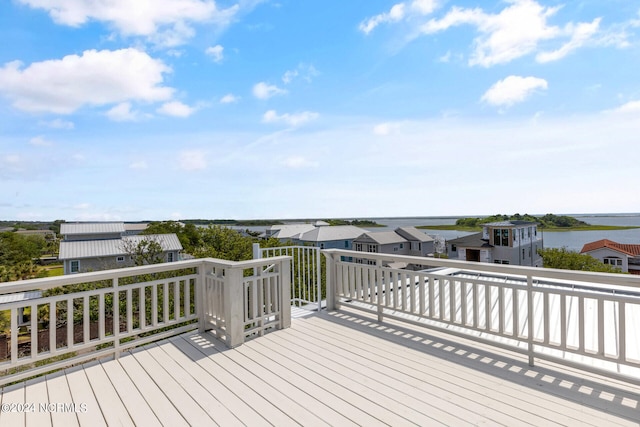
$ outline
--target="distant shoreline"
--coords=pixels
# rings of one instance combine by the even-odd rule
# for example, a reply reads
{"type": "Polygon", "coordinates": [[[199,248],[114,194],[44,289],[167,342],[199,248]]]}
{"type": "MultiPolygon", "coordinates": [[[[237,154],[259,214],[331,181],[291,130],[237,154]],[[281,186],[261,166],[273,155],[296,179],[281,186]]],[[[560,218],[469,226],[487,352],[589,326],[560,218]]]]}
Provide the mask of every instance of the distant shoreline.
{"type": "MultiPolygon", "coordinates": [[[[541,231],[546,232],[558,232],[581,231],[602,231],[619,230],[638,229],[640,226],[620,226],[598,225],[588,225],[590,226],[567,227],[548,227],[540,228],[541,231]]],[[[478,232],[482,231],[482,227],[468,227],[460,226],[453,224],[455,225],[420,225],[415,227],[419,229],[440,230],[448,230],[468,232],[478,232]]]]}

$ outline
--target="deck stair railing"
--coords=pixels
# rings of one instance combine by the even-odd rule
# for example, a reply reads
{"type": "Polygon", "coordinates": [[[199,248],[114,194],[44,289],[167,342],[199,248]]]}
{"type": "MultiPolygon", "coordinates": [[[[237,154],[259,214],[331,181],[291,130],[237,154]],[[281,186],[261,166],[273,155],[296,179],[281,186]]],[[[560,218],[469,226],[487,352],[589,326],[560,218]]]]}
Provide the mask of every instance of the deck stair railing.
{"type": "Polygon", "coordinates": [[[92,359],[118,355],[129,348],[197,329],[201,331],[211,330],[231,348],[241,344],[248,338],[261,335],[267,330],[290,327],[290,257],[284,257],[236,262],[209,258],[13,282],[0,284],[0,385],[30,377],[92,359]],[[267,265],[271,267],[270,272],[262,272],[267,265]]]}
{"type": "Polygon", "coordinates": [[[533,367],[535,357],[640,384],[640,277],[627,274],[599,273],[514,266],[440,259],[366,253],[371,264],[344,262],[348,258],[362,259],[362,252],[327,250],[322,252],[327,258],[327,309],[336,309],[343,305],[376,313],[380,322],[386,317],[417,324],[527,355],[533,367]],[[386,267],[391,262],[428,265],[430,269],[415,271],[386,267]]]}

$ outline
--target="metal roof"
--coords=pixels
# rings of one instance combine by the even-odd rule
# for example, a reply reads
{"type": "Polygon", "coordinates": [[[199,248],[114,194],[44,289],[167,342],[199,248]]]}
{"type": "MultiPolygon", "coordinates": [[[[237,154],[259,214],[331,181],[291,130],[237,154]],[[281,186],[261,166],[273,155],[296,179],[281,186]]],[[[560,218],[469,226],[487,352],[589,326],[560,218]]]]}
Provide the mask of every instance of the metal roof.
{"type": "Polygon", "coordinates": [[[372,240],[377,243],[383,245],[385,244],[402,243],[408,242],[408,240],[398,234],[394,231],[380,231],[378,232],[368,232],[363,235],[363,240],[372,240]]]}
{"type": "Polygon", "coordinates": [[[123,233],[125,232],[125,226],[123,222],[94,222],[92,223],[62,223],[61,225],[60,234],[65,235],[90,234],[100,234],[123,233]]]}
{"type": "Polygon", "coordinates": [[[125,236],[120,239],[93,240],[79,241],[62,241],[60,244],[59,260],[73,259],[92,258],[123,255],[128,254],[125,250],[125,242],[130,242],[135,245],[144,240],[155,240],[161,245],[164,251],[168,251],[183,250],[182,246],[176,234],[169,234],[143,235],[125,236]]]}
{"type": "Polygon", "coordinates": [[[282,225],[272,226],[270,230],[279,230],[271,236],[280,239],[286,239],[297,238],[300,234],[314,229],[315,227],[311,224],[286,224],[282,225]]]}
{"type": "Polygon", "coordinates": [[[505,221],[501,221],[482,224],[485,226],[496,227],[509,227],[522,226],[535,225],[539,224],[537,222],[518,220],[509,220],[505,221]]]}
{"type": "Polygon", "coordinates": [[[395,230],[395,232],[409,240],[416,240],[422,242],[429,242],[434,240],[432,237],[416,228],[417,227],[400,227],[395,230]]]}
{"type": "Polygon", "coordinates": [[[301,241],[314,242],[322,242],[344,240],[353,240],[367,231],[363,229],[349,224],[342,226],[324,226],[315,228],[302,234],[299,238],[301,241]]]}

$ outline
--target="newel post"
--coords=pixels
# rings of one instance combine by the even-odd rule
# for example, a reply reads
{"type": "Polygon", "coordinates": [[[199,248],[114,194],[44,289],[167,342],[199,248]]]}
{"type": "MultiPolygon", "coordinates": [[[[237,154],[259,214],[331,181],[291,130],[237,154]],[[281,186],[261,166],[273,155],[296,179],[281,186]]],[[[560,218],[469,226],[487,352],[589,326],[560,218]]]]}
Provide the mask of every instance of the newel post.
{"type": "Polygon", "coordinates": [[[286,260],[281,261],[279,274],[281,286],[280,293],[281,298],[280,303],[280,329],[289,328],[291,325],[291,258],[287,258],[286,260]]]}
{"type": "Polygon", "coordinates": [[[244,342],[244,299],[243,272],[242,268],[235,268],[231,267],[225,269],[223,298],[224,302],[224,314],[226,334],[226,343],[228,347],[233,348],[244,342]]]}
{"type": "Polygon", "coordinates": [[[332,254],[326,252],[322,252],[326,259],[326,305],[327,311],[332,311],[336,309],[335,293],[336,279],[336,268],[335,261],[332,254]]]}

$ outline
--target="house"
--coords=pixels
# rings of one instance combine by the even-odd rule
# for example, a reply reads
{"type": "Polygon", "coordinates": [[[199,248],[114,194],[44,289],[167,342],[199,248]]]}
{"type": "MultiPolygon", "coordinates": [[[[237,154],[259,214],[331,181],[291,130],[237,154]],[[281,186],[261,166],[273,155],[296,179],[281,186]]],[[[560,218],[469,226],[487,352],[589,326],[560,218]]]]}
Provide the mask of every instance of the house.
{"type": "MultiPolygon", "coordinates": [[[[402,227],[392,231],[370,232],[364,233],[354,240],[354,251],[376,253],[385,253],[397,255],[429,256],[433,256],[434,246],[434,239],[414,227],[402,227]]],[[[399,268],[422,268],[422,265],[413,265],[394,263],[387,265],[399,268]]],[[[363,258],[357,258],[356,262],[361,263],[376,264],[375,260],[363,258]]]]}
{"type": "Polygon", "coordinates": [[[297,239],[300,243],[317,247],[324,249],[342,249],[351,250],[354,240],[359,236],[366,232],[364,229],[350,225],[344,225],[342,226],[325,226],[315,227],[299,235],[297,239]]]}
{"type": "Polygon", "coordinates": [[[60,244],[60,249],[58,259],[63,262],[64,274],[72,274],[82,272],[95,271],[134,266],[133,252],[143,242],[157,242],[163,250],[159,257],[164,262],[171,262],[178,261],[182,247],[176,234],[134,235],[129,235],[123,222],[106,222],[104,223],[62,223],[60,234],[64,237],[60,244]]]}
{"type": "Polygon", "coordinates": [[[269,227],[265,230],[265,234],[261,237],[268,238],[275,238],[283,242],[291,241],[296,242],[299,235],[308,231],[315,229],[315,225],[304,223],[296,223],[294,224],[285,224],[273,225],[269,227]]]}
{"type": "Polygon", "coordinates": [[[584,245],[580,253],[587,254],[599,260],[605,264],[618,268],[623,272],[638,275],[640,275],[640,244],[622,244],[606,239],[591,242],[584,245]]]}
{"type": "Polygon", "coordinates": [[[537,228],[537,223],[533,222],[512,220],[484,224],[482,232],[447,241],[447,251],[449,258],[477,262],[520,265],[542,267],[542,257],[538,254],[538,250],[543,248],[542,238],[537,228]]]}

